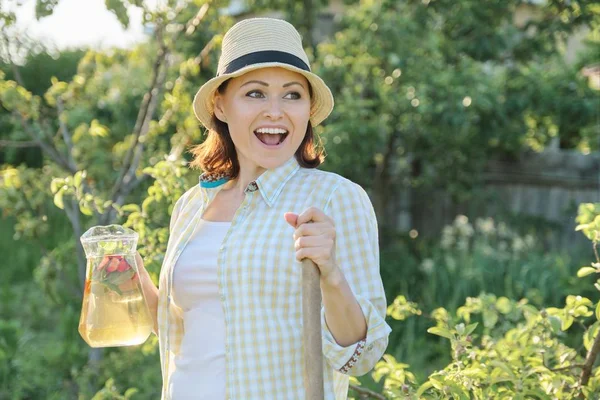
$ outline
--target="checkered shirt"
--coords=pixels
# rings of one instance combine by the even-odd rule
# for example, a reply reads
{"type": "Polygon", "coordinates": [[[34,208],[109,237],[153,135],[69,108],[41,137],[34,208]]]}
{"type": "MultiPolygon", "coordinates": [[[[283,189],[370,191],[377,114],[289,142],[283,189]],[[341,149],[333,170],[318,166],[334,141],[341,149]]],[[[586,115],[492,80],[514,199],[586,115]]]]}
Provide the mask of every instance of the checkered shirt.
{"type": "MultiPolygon", "coordinates": [[[[338,345],[325,323],[324,307],[321,308],[325,400],[343,400],[347,398],[349,375],[358,376],[369,372],[385,351],[391,329],[385,321],[386,300],[379,270],[378,230],[375,213],[366,192],[358,185],[336,174],[315,169],[301,168],[294,157],[281,166],[265,172],[247,187],[244,200],[235,215],[218,253],[218,281],[226,328],[226,386],[227,400],[304,400],[301,289],[302,264],[295,257],[293,229],[283,218],[285,212],[300,213],[312,206],[319,208],[334,220],[336,229],[336,259],[364,313],[368,329],[365,339],[346,347],[338,345]]],[[[189,190],[176,202],[171,219],[169,240],[159,280],[158,332],[163,381],[162,400],[168,400],[168,390],[169,379],[175,366],[174,359],[178,352],[185,332],[181,310],[174,303],[172,297],[173,267],[189,240],[206,207],[226,182],[225,178],[214,180],[203,174],[199,184],[189,190]]]]}

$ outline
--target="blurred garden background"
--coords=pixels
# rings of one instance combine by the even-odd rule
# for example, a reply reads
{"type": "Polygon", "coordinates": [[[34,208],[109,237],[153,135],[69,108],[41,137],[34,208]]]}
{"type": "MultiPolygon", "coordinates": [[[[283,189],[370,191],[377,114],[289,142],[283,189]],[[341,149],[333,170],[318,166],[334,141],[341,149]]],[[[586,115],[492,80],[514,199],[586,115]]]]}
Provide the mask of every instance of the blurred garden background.
{"type": "Polygon", "coordinates": [[[81,13],[68,15],[72,0],[4,0],[0,1],[0,251],[6,262],[0,268],[0,399],[159,399],[161,383],[157,338],[133,348],[90,349],[77,333],[86,261],[78,239],[91,225],[121,223],[140,233],[139,251],[156,280],[166,247],[170,214],[176,198],[197,183],[199,172],[187,170],[188,149],[206,137],[190,108],[197,87],[214,75],[223,33],[239,19],[263,15],[285,18],[299,28],[314,68],[332,88],[336,102],[334,113],[316,130],[328,154],[323,169],[334,171],[362,185],[370,195],[379,219],[382,275],[389,305],[388,320],[393,329],[387,354],[372,373],[352,380],[351,398],[448,399],[600,399],[600,295],[600,261],[594,247],[600,239],[600,3],[585,0],[80,0],[81,13]],[[95,29],[95,43],[64,46],[22,22],[26,18],[49,21],[62,15],[64,27],[78,26],[72,37],[87,37],[95,29]]]}

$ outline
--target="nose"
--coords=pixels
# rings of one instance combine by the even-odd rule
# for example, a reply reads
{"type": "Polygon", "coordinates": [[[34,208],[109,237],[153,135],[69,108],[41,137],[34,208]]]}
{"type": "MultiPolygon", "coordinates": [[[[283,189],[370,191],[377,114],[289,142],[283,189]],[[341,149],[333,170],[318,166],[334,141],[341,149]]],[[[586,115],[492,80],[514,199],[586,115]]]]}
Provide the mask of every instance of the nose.
{"type": "Polygon", "coordinates": [[[278,98],[274,97],[267,103],[265,111],[265,116],[273,120],[275,120],[280,119],[283,115],[282,107],[281,106],[280,101],[278,98]]]}

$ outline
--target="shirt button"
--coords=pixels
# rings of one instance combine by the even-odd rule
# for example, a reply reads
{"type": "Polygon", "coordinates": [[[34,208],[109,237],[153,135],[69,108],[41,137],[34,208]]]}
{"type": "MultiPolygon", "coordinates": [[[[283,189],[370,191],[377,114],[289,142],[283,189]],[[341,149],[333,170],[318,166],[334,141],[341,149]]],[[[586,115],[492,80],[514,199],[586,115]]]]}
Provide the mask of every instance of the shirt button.
{"type": "Polygon", "coordinates": [[[373,349],[373,345],[371,343],[367,348],[368,351],[371,351],[373,349]]]}

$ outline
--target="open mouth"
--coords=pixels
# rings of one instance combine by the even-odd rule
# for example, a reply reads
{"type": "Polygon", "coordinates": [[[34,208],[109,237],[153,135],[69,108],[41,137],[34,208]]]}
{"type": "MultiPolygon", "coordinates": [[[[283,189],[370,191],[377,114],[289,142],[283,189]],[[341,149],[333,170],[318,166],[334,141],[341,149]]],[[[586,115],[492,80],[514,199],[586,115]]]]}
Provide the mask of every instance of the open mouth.
{"type": "Polygon", "coordinates": [[[284,142],[289,133],[287,130],[279,128],[260,128],[254,131],[255,136],[264,144],[268,146],[276,146],[284,142]]]}

